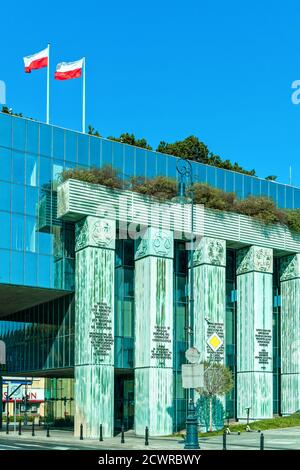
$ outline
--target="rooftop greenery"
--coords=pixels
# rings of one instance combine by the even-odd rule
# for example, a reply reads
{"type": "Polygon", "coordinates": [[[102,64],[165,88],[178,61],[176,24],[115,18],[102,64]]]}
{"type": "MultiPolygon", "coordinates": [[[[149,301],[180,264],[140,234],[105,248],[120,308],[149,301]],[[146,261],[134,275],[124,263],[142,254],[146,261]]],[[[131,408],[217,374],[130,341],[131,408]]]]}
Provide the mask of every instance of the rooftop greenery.
{"type": "MultiPolygon", "coordinates": [[[[224,160],[219,156],[210,151],[206,145],[197,136],[191,135],[180,141],[176,141],[173,143],[166,143],[165,141],[161,141],[156,149],[157,152],[179,157],[225,169],[254,176],[256,172],[254,169],[250,170],[247,170],[242,167],[236,162],[232,164],[229,159],[224,160]]],[[[149,150],[153,150],[145,138],[137,139],[134,134],[122,133],[119,137],[109,136],[107,139],[135,146],[149,150]]],[[[90,124],[87,130],[89,134],[97,137],[101,136],[98,131],[94,129],[90,124]]],[[[276,180],[276,176],[272,175],[267,177],[269,179],[276,180]]]]}
{"type": "MultiPolygon", "coordinates": [[[[235,193],[222,191],[222,190],[203,183],[194,183],[193,188],[194,200],[196,204],[202,204],[209,208],[224,211],[233,212],[246,215],[266,224],[274,224],[279,223],[285,225],[292,231],[300,233],[300,209],[278,209],[273,199],[266,197],[249,196],[244,199],[239,199],[235,193]]],[[[74,179],[90,183],[103,185],[113,189],[128,189],[141,194],[157,198],[162,201],[166,201],[170,200],[177,195],[177,183],[175,179],[162,176],[158,176],[150,179],[142,177],[132,177],[124,181],[121,177],[118,170],[109,165],[106,165],[101,168],[95,168],[85,169],[77,168],[66,170],[61,174],[61,180],[65,181],[69,179],[74,179]]]]}
{"type": "MultiPolygon", "coordinates": [[[[191,135],[184,139],[170,143],[161,140],[156,150],[158,152],[175,156],[198,162],[233,171],[253,176],[257,174],[254,169],[250,170],[246,170],[236,162],[232,163],[228,158],[224,160],[219,156],[210,151],[205,143],[203,143],[197,136],[191,135]]],[[[154,150],[145,138],[137,139],[135,135],[127,132],[122,134],[118,137],[108,136],[107,139],[118,142],[131,145],[148,150],[154,150]]],[[[3,105],[0,112],[14,116],[23,117],[23,114],[14,112],[13,109],[3,105]]],[[[97,137],[101,137],[101,134],[92,125],[88,125],[88,134],[97,137]]],[[[265,179],[273,181],[278,177],[274,175],[269,175],[265,179]]]]}

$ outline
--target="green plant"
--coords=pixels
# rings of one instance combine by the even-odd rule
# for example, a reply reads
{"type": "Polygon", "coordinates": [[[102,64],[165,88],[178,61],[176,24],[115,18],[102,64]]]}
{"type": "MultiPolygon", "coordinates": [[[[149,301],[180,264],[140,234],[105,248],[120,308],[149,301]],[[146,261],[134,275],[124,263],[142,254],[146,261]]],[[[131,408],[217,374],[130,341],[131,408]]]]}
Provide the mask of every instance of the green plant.
{"type": "Polygon", "coordinates": [[[213,429],[213,399],[218,396],[222,396],[229,392],[233,387],[233,382],[232,373],[230,369],[224,365],[220,363],[209,362],[205,361],[204,363],[204,388],[196,389],[199,394],[209,399],[209,421],[210,433],[213,429]]]}
{"type": "Polygon", "coordinates": [[[235,205],[236,201],[236,197],[235,193],[229,192],[225,192],[217,188],[212,187],[206,184],[198,183],[193,185],[194,199],[197,204],[202,204],[210,208],[228,211],[234,210],[235,205]]]}
{"type": "Polygon", "coordinates": [[[86,182],[96,184],[100,184],[106,186],[110,188],[119,189],[123,189],[123,182],[119,176],[119,172],[110,165],[104,165],[103,167],[99,168],[94,167],[89,169],[75,168],[70,169],[66,170],[61,173],[61,178],[63,182],[69,179],[75,179],[86,182]]]}
{"type": "Polygon", "coordinates": [[[286,223],[290,230],[297,232],[300,232],[300,209],[285,209],[284,212],[286,219],[286,223]]]}
{"type": "Polygon", "coordinates": [[[161,200],[169,200],[176,196],[177,192],[177,186],[176,181],[170,178],[162,176],[158,176],[152,179],[148,179],[141,177],[135,177],[131,178],[131,188],[132,190],[141,194],[152,196],[157,198],[161,200]]]}
{"type": "Polygon", "coordinates": [[[286,223],[286,218],[285,213],[277,208],[274,202],[271,198],[264,197],[248,196],[246,199],[235,201],[234,211],[239,213],[253,217],[257,220],[267,224],[282,223],[286,223]]]}
{"type": "Polygon", "coordinates": [[[136,139],[136,137],[132,134],[127,133],[123,133],[118,137],[109,136],[108,139],[111,140],[131,145],[149,150],[152,150],[152,148],[147,142],[145,138],[140,139],[136,139]]]}
{"type": "MultiPolygon", "coordinates": [[[[233,212],[249,216],[264,224],[274,224],[278,223],[286,225],[290,230],[295,232],[300,233],[300,209],[278,209],[272,199],[265,197],[249,196],[242,200],[238,199],[235,193],[229,193],[203,183],[194,183],[193,188],[194,200],[196,204],[202,204],[206,207],[217,210],[224,211],[233,212]]],[[[159,176],[149,179],[142,177],[132,177],[127,181],[123,181],[119,174],[118,170],[109,165],[106,165],[101,168],[93,168],[89,169],[77,168],[66,170],[61,174],[61,180],[65,181],[71,178],[90,183],[103,185],[110,188],[117,189],[129,189],[135,192],[145,195],[158,198],[160,200],[169,200],[177,195],[177,183],[175,179],[159,176]]],[[[188,190],[187,196],[190,195],[188,190]]]]}

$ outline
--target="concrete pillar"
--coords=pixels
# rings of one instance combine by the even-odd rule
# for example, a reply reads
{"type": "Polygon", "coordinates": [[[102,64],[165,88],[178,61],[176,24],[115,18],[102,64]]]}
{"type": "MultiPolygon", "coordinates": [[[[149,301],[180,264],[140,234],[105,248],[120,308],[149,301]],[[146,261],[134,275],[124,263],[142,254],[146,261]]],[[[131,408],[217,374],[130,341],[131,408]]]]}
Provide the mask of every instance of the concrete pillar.
{"type": "Polygon", "coordinates": [[[75,435],[79,434],[80,424],[83,424],[84,436],[94,438],[99,438],[99,428],[102,423],[104,436],[109,437],[113,435],[114,383],[114,287],[115,265],[115,221],[88,216],[76,225],[76,265],[75,352],[75,435]]]}
{"type": "Polygon", "coordinates": [[[281,411],[283,415],[291,414],[299,410],[300,406],[300,254],[295,254],[281,259],[280,273],[281,287],[281,411]]]}
{"type": "MultiPolygon", "coordinates": [[[[208,237],[203,237],[194,253],[194,345],[201,354],[201,359],[207,361],[212,362],[225,363],[225,324],[226,302],[226,274],[225,270],[226,262],[226,241],[208,237]]],[[[225,403],[224,397],[219,397],[214,400],[213,407],[213,428],[218,429],[223,427],[223,423],[225,403]]],[[[197,400],[199,412],[199,421],[202,429],[207,430],[209,425],[209,405],[208,400],[197,395],[197,400]]]]}
{"type": "Polygon", "coordinates": [[[170,435],[173,431],[173,250],[173,233],[167,230],[161,230],[148,227],[142,239],[137,241],[135,255],[135,430],[138,435],[143,435],[145,431],[145,426],[148,426],[150,435],[170,435]]]}
{"type": "Polygon", "coordinates": [[[237,251],[237,418],[244,421],[247,417],[246,407],[250,407],[249,417],[256,420],[273,417],[273,371],[272,346],[273,286],[272,278],[273,268],[273,254],[272,249],[252,246],[237,251]]]}

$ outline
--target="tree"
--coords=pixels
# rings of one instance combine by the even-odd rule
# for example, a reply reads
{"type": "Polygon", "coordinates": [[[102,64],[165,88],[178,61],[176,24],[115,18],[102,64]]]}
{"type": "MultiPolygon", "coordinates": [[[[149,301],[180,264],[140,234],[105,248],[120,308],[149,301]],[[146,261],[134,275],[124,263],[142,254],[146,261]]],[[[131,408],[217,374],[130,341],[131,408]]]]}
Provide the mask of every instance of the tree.
{"type": "Polygon", "coordinates": [[[267,180],[274,181],[278,178],[277,177],[276,175],[270,175],[264,178],[267,180]]]}
{"type": "Polygon", "coordinates": [[[136,139],[135,134],[124,133],[117,137],[109,136],[108,139],[111,140],[131,145],[149,150],[152,150],[152,148],[147,142],[145,138],[140,139],[136,139]]]}
{"type": "Polygon", "coordinates": [[[176,141],[173,143],[166,143],[165,141],[161,141],[157,147],[156,151],[167,154],[196,161],[203,163],[208,163],[209,151],[206,145],[202,142],[196,137],[196,136],[192,135],[181,141],[176,141]]]}
{"type": "Polygon", "coordinates": [[[96,130],[95,129],[95,128],[90,125],[88,127],[88,134],[91,135],[98,137],[101,137],[100,133],[96,130]]]}
{"type": "Polygon", "coordinates": [[[233,381],[232,374],[231,370],[222,364],[216,363],[204,362],[204,387],[196,390],[199,394],[209,399],[209,411],[210,433],[213,429],[213,400],[215,397],[224,395],[230,391],[233,387],[233,381]]]}

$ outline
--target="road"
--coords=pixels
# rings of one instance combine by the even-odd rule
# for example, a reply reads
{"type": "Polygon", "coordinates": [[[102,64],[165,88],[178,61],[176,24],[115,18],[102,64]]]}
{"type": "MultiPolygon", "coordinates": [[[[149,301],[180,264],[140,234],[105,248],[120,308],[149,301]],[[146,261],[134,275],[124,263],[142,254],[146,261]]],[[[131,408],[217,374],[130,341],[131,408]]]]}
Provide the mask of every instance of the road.
{"type": "MultiPolygon", "coordinates": [[[[47,438],[44,430],[37,431],[36,436],[32,437],[30,432],[27,429],[22,436],[14,435],[13,431],[7,436],[4,431],[0,433],[0,450],[95,450],[99,451],[112,450],[165,450],[170,451],[175,450],[180,451],[184,449],[184,444],[182,440],[177,438],[150,438],[149,442],[150,446],[145,447],[143,437],[137,437],[131,432],[125,433],[125,444],[120,444],[120,436],[108,439],[104,439],[104,443],[97,440],[85,440],[81,441],[70,432],[51,430],[51,436],[47,438]]],[[[264,431],[264,442],[265,450],[300,450],[300,427],[264,431]]],[[[227,436],[227,450],[259,450],[260,446],[260,433],[256,432],[252,432],[239,435],[231,435],[227,436]]],[[[223,436],[214,436],[212,437],[200,438],[200,446],[201,450],[221,450],[223,447],[223,436]]]]}

